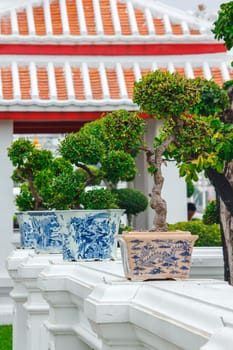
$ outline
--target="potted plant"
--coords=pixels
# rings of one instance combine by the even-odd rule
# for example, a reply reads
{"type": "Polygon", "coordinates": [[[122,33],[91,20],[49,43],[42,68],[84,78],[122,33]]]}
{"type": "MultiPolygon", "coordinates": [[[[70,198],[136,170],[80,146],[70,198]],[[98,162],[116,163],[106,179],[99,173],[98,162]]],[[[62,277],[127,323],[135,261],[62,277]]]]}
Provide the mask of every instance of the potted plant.
{"type": "MultiPolygon", "coordinates": [[[[98,169],[87,165],[88,172],[80,168],[74,168],[73,165],[62,157],[56,157],[48,150],[37,149],[30,140],[20,139],[12,143],[8,150],[8,154],[15,168],[11,178],[20,185],[20,193],[16,197],[16,203],[20,211],[16,213],[19,225],[21,236],[21,246],[31,248],[36,248],[36,252],[59,253],[64,252],[66,258],[75,259],[76,255],[68,256],[66,246],[64,248],[62,230],[64,229],[66,240],[69,232],[68,228],[64,226],[63,218],[69,217],[69,220],[86,220],[89,213],[82,207],[80,200],[81,196],[87,210],[89,207],[86,199],[87,195],[85,189],[87,185],[95,185],[99,184],[98,169]],[[90,179],[89,173],[93,173],[93,178],[90,179]],[[77,219],[81,214],[83,219],[77,219]]],[[[111,238],[105,240],[104,251],[98,251],[95,245],[95,257],[110,257],[112,253],[113,237],[117,233],[120,217],[123,211],[119,209],[112,211],[107,210],[110,208],[117,208],[116,199],[109,190],[105,189],[101,191],[102,196],[96,195],[99,190],[91,191],[96,194],[95,198],[95,211],[92,211],[92,231],[95,223],[98,227],[98,231],[102,227],[101,235],[106,237],[106,230],[113,232],[111,238]],[[98,209],[103,209],[99,215],[98,209]],[[112,219],[112,227],[110,224],[112,219]],[[112,216],[111,220],[108,218],[112,216]]],[[[91,238],[89,231],[88,244],[86,243],[85,250],[77,257],[85,258],[91,256],[90,249],[91,238]]],[[[96,232],[94,241],[98,241],[96,232]]]]}
{"type": "Polygon", "coordinates": [[[46,245],[46,250],[50,252],[51,246],[62,246],[61,235],[57,233],[62,230],[65,232],[63,248],[64,258],[69,260],[82,259],[88,259],[109,258],[113,257],[114,237],[118,231],[119,223],[123,210],[118,208],[116,197],[110,190],[117,187],[118,181],[132,181],[137,171],[135,163],[136,152],[134,145],[140,143],[144,131],[143,127],[144,123],[142,119],[127,112],[120,112],[114,122],[119,128],[114,130],[124,135],[119,144],[115,135],[110,135],[109,131],[111,127],[114,116],[101,118],[100,120],[87,124],[76,133],[69,134],[60,142],[59,149],[61,157],[54,157],[50,151],[38,149],[28,140],[20,139],[15,141],[8,150],[8,154],[15,168],[12,179],[20,184],[21,191],[16,200],[19,209],[24,211],[18,214],[20,228],[28,227],[28,237],[23,239],[23,244],[31,238],[31,230],[37,232],[36,237],[37,244],[46,245]],[[136,138],[128,142],[128,130],[132,128],[136,138]],[[20,219],[24,218],[23,213],[29,215],[31,222],[21,224],[20,219]],[[88,231],[85,237],[80,237],[80,228],[87,232],[87,227],[91,227],[92,232],[88,231]],[[112,236],[106,240],[106,233],[111,228],[112,236]],[[92,188],[100,184],[105,187],[103,190],[92,188]],[[53,221],[50,225],[48,218],[52,216],[53,221]],[[58,238],[55,243],[51,241],[54,237],[58,238]],[[105,247],[109,240],[111,247],[105,247]],[[95,197],[90,199],[90,194],[95,197]],[[86,210],[92,210],[91,214],[86,210]],[[43,229],[40,227],[43,222],[43,229]],[[56,229],[56,233],[51,229],[56,229]]]}
{"type": "MultiPolygon", "coordinates": [[[[85,209],[91,209],[92,211],[88,213],[88,221],[94,232],[94,243],[91,249],[88,248],[88,243],[90,236],[83,240],[80,236],[80,227],[83,226],[83,220],[70,217],[68,224],[64,222],[65,218],[61,213],[59,220],[67,232],[64,236],[65,247],[63,251],[66,259],[72,260],[80,257],[88,251],[87,258],[93,258],[93,254],[97,253],[100,248],[103,253],[103,258],[106,257],[106,247],[107,240],[102,238],[105,230],[110,228],[114,233],[118,233],[119,225],[119,219],[116,226],[116,217],[123,214],[122,209],[115,210],[111,209],[96,213],[96,209],[105,208],[104,201],[111,208],[118,207],[118,203],[117,194],[113,192],[120,181],[124,181],[128,182],[133,180],[137,172],[135,158],[139,151],[138,146],[141,145],[144,132],[145,122],[135,113],[131,113],[121,110],[104,116],[99,120],[94,121],[87,124],[76,133],[67,134],[60,144],[59,151],[63,158],[70,163],[77,169],[81,170],[86,174],[85,181],[85,188],[94,182],[101,181],[101,185],[106,189],[100,189],[88,191],[82,190],[78,199],[85,209]],[[97,171],[93,172],[93,168],[86,164],[95,164],[97,171]],[[111,215],[111,219],[105,220],[106,215],[111,215]],[[93,219],[97,220],[97,224],[93,222],[93,219]]],[[[80,209],[80,216],[85,216],[84,211],[80,209]]],[[[113,235],[107,239],[112,242],[114,238],[113,235]]],[[[115,240],[114,252],[117,246],[115,240]]],[[[73,214],[70,211],[67,215],[73,214]]]]}
{"type": "MultiPolygon", "coordinates": [[[[39,149],[30,141],[26,139],[18,139],[12,143],[11,147],[8,148],[8,155],[12,162],[14,169],[12,176],[13,181],[20,186],[20,192],[16,197],[16,204],[19,210],[16,214],[19,225],[20,235],[20,241],[21,247],[29,248],[33,248],[37,247],[37,251],[56,252],[60,252],[62,247],[62,238],[59,225],[54,212],[49,209],[53,207],[53,202],[56,194],[53,190],[52,183],[55,176],[71,172],[72,168],[70,164],[62,159],[54,157],[51,151],[47,150],[39,149]]],[[[62,209],[63,202],[60,206],[62,209]]]]}
{"type": "MultiPolygon", "coordinates": [[[[168,278],[186,278],[189,273],[193,245],[198,236],[192,235],[188,232],[169,232],[166,220],[167,214],[166,202],[161,195],[163,184],[162,168],[167,160],[175,160],[180,168],[180,176],[186,176],[186,181],[197,180],[197,172],[203,170],[203,161],[202,154],[208,151],[208,157],[211,152],[210,146],[212,142],[206,143],[207,135],[209,140],[214,137],[216,130],[211,129],[209,125],[218,125],[218,120],[215,115],[216,111],[221,111],[226,103],[226,96],[214,82],[201,79],[187,79],[178,74],[160,71],[158,70],[143,77],[134,87],[133,101],[138,104],[140,111],[162,122],[160,132],[155,137],[153,146],[143,146],[139,148],[146,153],[148,169],[154,180],[150,201],[150,206],[155,212],[153,226],[149,232],[132,232],[123,234],[120,238],[125,271],[126,277],[137,280],[168,278]]],[[[204,165],[211,167],[211,156],[204,165]]]]}

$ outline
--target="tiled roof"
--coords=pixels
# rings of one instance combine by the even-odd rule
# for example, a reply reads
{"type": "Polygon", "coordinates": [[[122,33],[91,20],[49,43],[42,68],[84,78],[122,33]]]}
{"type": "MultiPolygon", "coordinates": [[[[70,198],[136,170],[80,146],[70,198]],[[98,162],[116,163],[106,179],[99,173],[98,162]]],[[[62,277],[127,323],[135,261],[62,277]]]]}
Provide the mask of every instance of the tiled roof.
{"type": "Polygon", "coordinates": [[[5,57],[5,62],[0,62],[0,111],[34,110],[65,111],[110,110],[119,108],[136,109],[132,101],[133,84],[145,74],[156,69],[166,70],[179,73],[190,78],[198,77],[211,78],[220,85],[225,81],[233,78],[233,74],[229,57],[223,53],[216,55],[199,55],[199,57],[185,56],[142,57],[132,58],[122,57],[117,63],[110,57],[100,61],[92,57],[76,57],[71,59],[67,57],[59,57],[50,62],[47,57],[37,58],[37,61],[32,61],[26,56],[9,63],[9,57],[5,57]]]}
{"type": "Polygon", "coordinates": [[[163,42],[164,38],[168,42],[205,42],[214,40],[210,30],[210,22],[188,15],[184,12],[177,10],[153,0],[40,0],[42,1],[34,0],[30,4],[13,9],[11,11],[0,14],[0,42],[14,43],[18,42],[43,43],[79,43],[83,42],[87,43],[122,42],[163,42]]]}

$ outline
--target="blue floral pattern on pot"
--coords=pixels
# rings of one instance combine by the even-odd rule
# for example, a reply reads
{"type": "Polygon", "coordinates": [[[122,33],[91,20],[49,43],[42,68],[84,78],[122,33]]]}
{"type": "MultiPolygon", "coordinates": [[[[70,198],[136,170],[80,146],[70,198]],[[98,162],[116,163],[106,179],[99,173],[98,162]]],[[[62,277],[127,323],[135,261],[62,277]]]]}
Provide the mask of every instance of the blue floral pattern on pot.
{"type": "Polygon", "coordinates": [[[20,247],[23,248],[34,248],[35,246],[35,237],[31,221],[31,219],[27,214],[26,212],[16,212],[15,215],[16,215],[19,226],[20,240],[20,247]]]}
{"type": "Polygon", "coordinates": [[[58,223],[56,215],[54,211],[28,211],[26,212],[20,212],[16,213],[19,225],[20,235],[21,247],[30,248],[35,248],[35,252],[50,253],[62,253],[62,235],[59,223],[58,223]]]}
{"type": "Polygon", "coordinates": [[[124,270],[126,277],[135,280],[157,279],[166,278],[187,278],[189,274],[190,269],[193,245],[198,236],[187,232],[159,233],[144,233],[141,237],[139,232],[135,234],[132,233],[124,234],[119,238],[120,242],[124,270]]]}
{"type": "Polygon", "coordinates": [[[119,229],[120,219],[124,211],[119,209],[111,209],[109,210],[75,210],[56,212],[58,216],[58,220],[62,228],[63,236],[63,259],[71,261],[73,260],[114,259],[116,256],[116,245],[117,247],[116,237],[119,229]]]}

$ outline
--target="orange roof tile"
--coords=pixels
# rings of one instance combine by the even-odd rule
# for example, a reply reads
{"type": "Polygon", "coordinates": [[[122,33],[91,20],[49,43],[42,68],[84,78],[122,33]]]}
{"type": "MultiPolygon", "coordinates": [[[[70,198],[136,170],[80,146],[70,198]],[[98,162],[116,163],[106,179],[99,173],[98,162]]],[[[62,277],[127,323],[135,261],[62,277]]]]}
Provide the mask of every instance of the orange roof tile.
{"type": "Polygon", "coordinates": [[[87,60],[86,62],[81,58],[72,62],[46,62],[46,61],[18,63],[14,62],[6,64],[0,64],[1,94],[1,99],[0,110],[8,109],[12,106],[16,104],[27,110],[28,106],[52,108],[56,106],[59,108],[68,109],[73,106],[76,108],[84,108],[89,109],[95,107],[96,110],[103,110],[108,106],[112,109],[124,106],[131,109],[135,107],[132,101],[132,97],[134,82],[144,75],[156,69],[167,71],[175,72],[187,77],[202,77],[208,79],[212,78],[217,84],[222,85],[224,81],[231,79],[233,75],[230,62],[223,61],[223,55],[214,61],[207,63],[207,59],[203,64],[201,56],[198,60],[191,61],[187,61],[188,57],[184,57],[171,63],[169,55],[167,58],[159,59],[151,61],[150,59],[140,61],[134,60],[123,60],[116,63],[112,62],[110,58],[100,62],[87,60]]]}
{"type": "Polygon", "coordinates": [[[49,7],[46,6],[45,1],[41,0],[24,8],[20,7],[15,9],[17,21],[17,25],[15,25],[14,18],[14,12],[0,14],[0,43],[6,35],[13,41],[21,38],[25,37],[32,42],[39,39],[51,41],[64,41],[69,40],[77,42],[77,40],[83,40],[84,35],[87,42],[90,36],[92,41],[96,39],[103,41],[111,39],[111,41],[124,41],[126,37],[132,37],[134,41],[143,40],[148,37],[153,41],[168,36],[167,40],[171,41],[182,40],[187,41],[189,37],[194,37],[205,40],[213,40],[213,36],[208,22],[186,14],[169,7],[155,2],[154,6],[150,8],[146,5],[144,0],[114,0],[67,0],[63,2],[60,0],[50,0],[49,7]]]}

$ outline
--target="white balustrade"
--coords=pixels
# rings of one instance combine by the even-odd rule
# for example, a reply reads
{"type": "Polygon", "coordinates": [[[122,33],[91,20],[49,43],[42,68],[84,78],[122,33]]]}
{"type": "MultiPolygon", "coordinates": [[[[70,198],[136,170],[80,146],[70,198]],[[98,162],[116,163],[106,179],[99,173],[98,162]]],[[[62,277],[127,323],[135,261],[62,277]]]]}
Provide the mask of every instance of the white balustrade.
{"type": "Polygon", "coordinates": [[[28,294],[27,290],[22,283],[22,281],[18,273],[19,266],[22,262],[27,260],[32,251],[28,249],[15,249],[10,255],[7,260],[7,268],[10,276],[13,282],[13,288],[10,293],[11,298],[12,298],[14,303],[13,318],[13,350],[26,350],[27,323],[27,315],[26,311],[22,305],[27,301],[28,294]]]}
{"type": "Polygon", "coordinates": [[[133,282],[125,280],[121,260],[112,261],[78,262],[63,262],[61,254],[36,254],[31,251],[17,249],[8,258],[8,271],[14,283],[14,289],[10,292],[15,304],[14,325],[14,350],[62,350],[66,348],[70,350],[106,350],[110,349],[122,350],[126,349],[183,350],[211,349],[229,350],[233,340],[233,288],[223,281],[223,265],[221,248],[194,248],[190,280],[133,282]],[[211,278],[211,273],[216,279],[211,278]]]}

